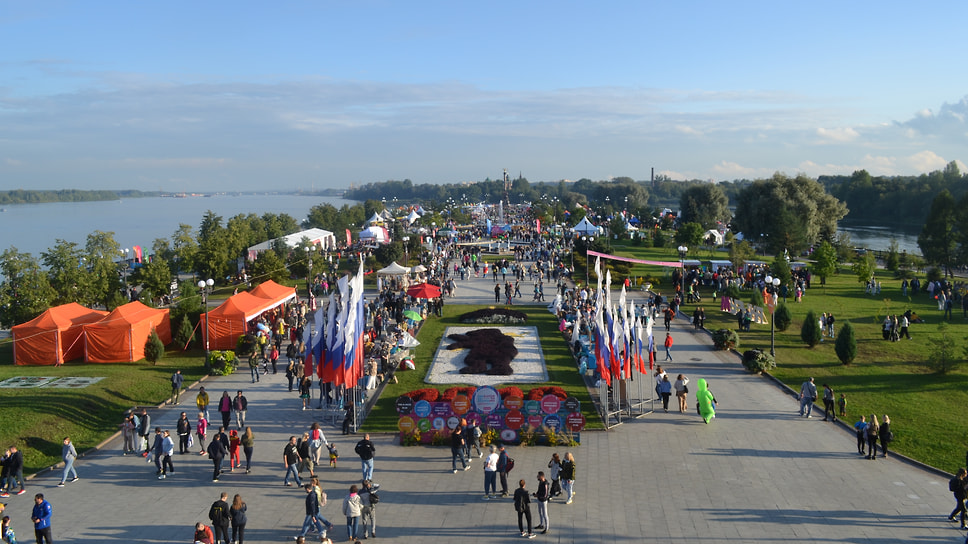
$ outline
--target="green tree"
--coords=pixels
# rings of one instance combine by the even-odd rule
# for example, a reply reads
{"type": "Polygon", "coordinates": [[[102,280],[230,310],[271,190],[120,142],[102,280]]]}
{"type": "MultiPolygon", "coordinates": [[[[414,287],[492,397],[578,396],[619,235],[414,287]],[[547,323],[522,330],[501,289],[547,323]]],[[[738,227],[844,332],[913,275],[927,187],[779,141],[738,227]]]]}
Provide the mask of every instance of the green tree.
{"type": "Polygon", "coordinates": [[[114,240],[114,232],[95,231],[87,236],[85,251],[90,273],[90,299],[94,302],[101,304],[111,310],[126,301],[121,296],[122,280],[117,261],[121,257],[120,245],[114,240]]]}
{"type": "Polygon", "coordinates": [[[805,320],[801,328],[801,340],[811,348],[819,344],[822,338],[822,332],[820,329],[818,317],[816,315],[813,310],[808,310],[805,320]]]}
{"type": "Polygon", "coordinates": [[[739,270],[743,266],[745,262],[753,257],[755,253],[751,245],[745,240],[734,242],[729,249],[729,259],[735,270],[739,270]]]}
{"type": "Polygon", "coordinates": [[[727,223],[731,217],[728,197],[718,184],[707,183],[709,184],[692,185],[683,192],[680,198],[680,208],[682,213],[680,217],[684,220],[701,224],[703,231],[716,228],[721,224],[727,223]]]}
{"type": "Polygon", "coordinates": [[[163,343],[153,328],[144,346],[145,360],[154,365],[165,355],[165,348],[163,343]]]}
{"type": "Polygon", "coordinates": [[[836,271],[837,265],[837,252],[831,243],[827,241],[822,241],[813,254],[815,262],[812,266],[813,273],[820,277],[821,286],[825,286],[826,278],[833,275],[836,271]]]}
{"type": "Polygon", "coordinates": [[[376,257],[378,263],[383,266],[387,266],[393,262],[398,262],[404,258],[404,251],[402,243],[396,241],[394,242],[380,245],[374,252],[374,256],[376,257]]]}
{"type": "Polygon", "coordinates": [[[792,313],[787,304],[781,302],[776,307],[773,314],[774,323],[776,330],[783,331],[787,330],[792,322],[792,313]]]}
{"type": "Polygon", "coordinates": [[[56,298],[52,301],[52,305],[57,305],[75,302],[82,304],[89,304],[94,301],[90,298],[90,275],[81,248],[76,243],[58,239],[53,248],[41,253],[42,261],[48,272],[49,283],[56,293],[56,298]]]}
{"type": "Polygon", "coordinates": [[[14,246],[0,253],[0,272],[3,278],[0,282],[0,325],[6,328],[31,320],[49,308],[58,294],[49,284],[47,274],[42,270],[38,261],[31,254],[19,252],[14,246]]]}
{"type": "Polygon", "coordinates": [[[863,255],[859,255],[855,260],[851,268],[857,277],[859,282],[865,283],[869,281],[873,278],[876,270],[876,260],[871,252],[868,252],[863,255]]]}
{"type": "Polygon", "coordinates": [[[678,245],[686,245],[687,247],[698,248],[701,244],[702,246],[704,229],[703,229],[702,225],[696,222],[689,222],[680,226],[675,235],[675,240],[678,245]]]}
{"type": "Polygon", "coordinates": [[[152,299],[158,297],[168,294],[171,288],[172,275],[167,262],[163,259],[157,259],[144,263],[139,267],[135,271],[131,276],[130,283],[135,284],[139,284],[143,287],[144,291],[142,298],[152,299]]]}
{"type": "Polygon", "coordinates": [[[900,265],[899,253],[898,248],[899,248],[897,240],[892,237],[890,241],[888,254],[885,260],[885,267],[886,269],[896,273],[899,269],[900,265]]]}
{"type": "Polygon", "coordinates": [[[938,334],[929,340],[932,345],[925,362],[932,369],[941,374],[945,374],[955,368],[962,360],[956,353],[957,349],[957,345],[947,322],[941,322],[938,326],[938,334]]]}
{"type": "Polygon", "coordinates": [[[226,251],[228,240],[226,229],[222,224],[223,218],[209,209],[204,216],[199,228],[197,250],[194,261],[194,270],[201,277],[206,279],[210,278],[218,280],[226,276],[229,269],[229,255],[226,251]]]}
{"type": "Polygon", "coordinates": [[[269,250],[260,252],[256,260],[249,265],[252,277],[254,283],[261,283],[270,280],[281,282],[285,280],[289,275],[284,262],[274,251],[269,250]]]}
{"type": "Polygon", "coordinates": [[[176,346],[179,350],[183,351],[189,348],[192,341],[194,341],[194,329],[190,319],[187,315],[183,315],[179,323],[179,326],[175,334],[173,339],[176,346]]]}
{"type": "Polygon", "coordinates": [[[757,307],[764,307],[764,299],[762,291],[759,289],[752,289],[750,299],[750,304],[757,307]]]}
{"type": "Polygon", "coordinates": [[[934,199],[922,230],[918,238],[918,244],[924,257],[929,263],[939,264],[944,270],[946,278],[951,272],[951,268],[956,262],[956,251],[958,239],[957,226],[958,215],[953,196],[947,189],[943,189],[934,199]]]}
{"type": "Polygon", "coordinates": [[[773,277],[780,279],[780,286],[789,285],[792,280],[792,275],[789,263],[783,254],[776,254],[770,265],[770,272],[773,277]]]}
{"type": "Polygon", "coordinates": [[[848,365],[853,362],[857,354],[857,343],[853,326],[848,320],[841,327],[838,335],[835,341],[835,351],[839,359],[844,365],[848,365]]]}
{"type": "Polygon", "coordinates": [[[171,238],[171,253],[170,258],[165,257],[169,262],[170,270],[174,271],[176,275],[182,270],[195,270],[196,259],[198,255],[199,249],[198,242],[194,234],[192,227],[188,224],[180,223],[177,229],[173,234],[171,238]]]}

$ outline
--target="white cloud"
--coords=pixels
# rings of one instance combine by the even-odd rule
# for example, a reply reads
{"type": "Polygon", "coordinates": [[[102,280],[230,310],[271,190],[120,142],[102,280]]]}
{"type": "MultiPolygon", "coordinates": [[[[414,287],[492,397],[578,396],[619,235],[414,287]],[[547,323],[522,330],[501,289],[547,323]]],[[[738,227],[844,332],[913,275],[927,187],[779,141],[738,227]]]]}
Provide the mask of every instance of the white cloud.
{"type": "Polygon", "coordinates": [[[817,135],[823,140],[839,143],[855,141],[860,135],[856,130],[850,127],[846,127],[830,129],[821,128],[816,129],[817,135]]]}
{"type": "Polygon", "coordinates": [[[745,167],[737,163],[724,160],[712,166],[712,171],[718,175],[725,179],[736,178],[747,178],[771,175],[773,171],[756,168],[745,167]]]}

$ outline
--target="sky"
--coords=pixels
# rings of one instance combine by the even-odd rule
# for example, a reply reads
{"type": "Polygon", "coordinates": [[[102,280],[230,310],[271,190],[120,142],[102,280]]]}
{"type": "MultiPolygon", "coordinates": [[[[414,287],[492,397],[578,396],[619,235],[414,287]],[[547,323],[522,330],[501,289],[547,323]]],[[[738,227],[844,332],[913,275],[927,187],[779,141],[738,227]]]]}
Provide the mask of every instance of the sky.
{"type": "Polygon", "coordinates": [[[426,183],[450,183],[500,178],[504,168],[533,182],[626,176],[647,181],[652,170],[675,179],[731,180],[765,178],[777,172],[815,176],[866,170],[873,175],[915,175],[941,169],[951,161],[968,162],[968,70],[964,69],[963,23],[968,19],[968,2],[685,2],[453,1],[97,2],[0,0],[0,189],[131,189],[173,191],[231,191],[341,188],[392,179],[426,183]]]}

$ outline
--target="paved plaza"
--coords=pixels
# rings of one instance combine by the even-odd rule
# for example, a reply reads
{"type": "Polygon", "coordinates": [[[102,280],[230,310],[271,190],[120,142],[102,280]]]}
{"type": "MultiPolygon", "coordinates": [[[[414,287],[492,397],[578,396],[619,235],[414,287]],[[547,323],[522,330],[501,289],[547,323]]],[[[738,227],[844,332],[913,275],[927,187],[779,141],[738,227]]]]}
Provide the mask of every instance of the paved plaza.
{"type": "MultiPolygon", "coordinates": [[[[709,335],[695,333],[686,321],[673,324],[675,362],[662,364],[672,377],[684,372],[693,382],[705,377],[719,402],[717,417],[706,426],[697,414],[659,411],[605,431],[582,433],[582,445],[572,449],[578,464],[575,503],[551,502],[551,529],[536,542],[749,543],[961,543],[965,533],[944,519],[955,505],[945,477],[893,457],[870,462],[857,454],[853,434],[819,418],[799,418],[796,399],[768,379],[746,373],[734,355],[712,350],[709,335]]],[[[289,436],[303,433],[322,413],[302,410],[297,394],[288,392],[284,374],[268,375],[251,385],[247,371],[232,376],[206,379],[203,383],[213,398],[242,389],[249,400],[248,422],[257,436],[252,474],[237,470],[212,483],[212,462],[197,453],[174,456],[175,473],[164,480],[155,479],[155,467],[139,456],[122,456],[120,438],[75,463],[81,480],[57,489],[61,471],[44,473],[28,482],[26,495],[4,499],[21,543],[33,541],[30,517],[33,493],[43,492],[53,506],[54,542],[91,543],[116,542],[189,543],[195,521],[207,521],[208,508],[221,492],[240,493],[248,505],[247,543],[291,542],[304,517],[304,490],[284,487],[283,447],[289,436]]],[[[484,501],[482,461],[474,458],[469,471],[452,474],[449,448],[401,447],[395,435],[373,435],[376,448],[374,480],[382,486],[376,515],[379,541],[436,543],[521,541],[511,499],[484,501]]],[[[336,470],[325,466],[317,470],[330,502],[321,512],[337,527],[330,535],[337,543],[346,541],[345,519],[340,512],[341,499],[360,478],[360,464],[352,449],[361,436],[344,436],[329,421],[324,428],[328,439],[337,443],[342,457],[336,470]]],[[[525,479],[532,492],[552,453],[568,451],[538,446],[508,448],[517,463],[508,480],[525,479]]],[[[174,431],[179,411],[186,411],[194,427],[196,386],[182,395],[182,404],[153,410],[153,424],[174,431]]],[[[494,304],[491,278],[458,282],[457,303],[494,304]]],[[[893,420],[894,432],[916,432],[916,422],[893,420]]],[[[545,284],[546,302],[554,299],[554,284],[545,284]]],[[[530,283],[522,282],[523,299],[530,299],[530,283]]]]}

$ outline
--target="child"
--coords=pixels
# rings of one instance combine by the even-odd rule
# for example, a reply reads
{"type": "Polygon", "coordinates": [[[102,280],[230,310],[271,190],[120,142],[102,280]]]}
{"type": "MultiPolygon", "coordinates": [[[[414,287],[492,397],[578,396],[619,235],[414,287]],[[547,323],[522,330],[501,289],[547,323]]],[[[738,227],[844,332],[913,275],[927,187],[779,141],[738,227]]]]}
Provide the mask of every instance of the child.
{"type": "Polygon", "coordinates": [[[845,394],[841,393],[840,397],[838,400],[839,416],[846,419],[846,410],[847,400],[845,394]]]}
{"type": "Polygon", "coordinates": [[[230,430],[230,445],[229,449],[230,455],[230,472],[234,472],[234,468],[241,467],[240,452],[241,439],[236,430],[230,430]]]}
{"type": "Polygon", "coordinates": [[[329,463],[331,468],[336,468],[337,462],[339,455],[335,443],[328,443],[327,446],[329,453],[329,463]]]}
{"type": "Polygon", "coordinates": [[[0,540],[7,544],[18,544],[14,532],[10,526],[10,516],[4,516],[0,525],[0,540]]]}

